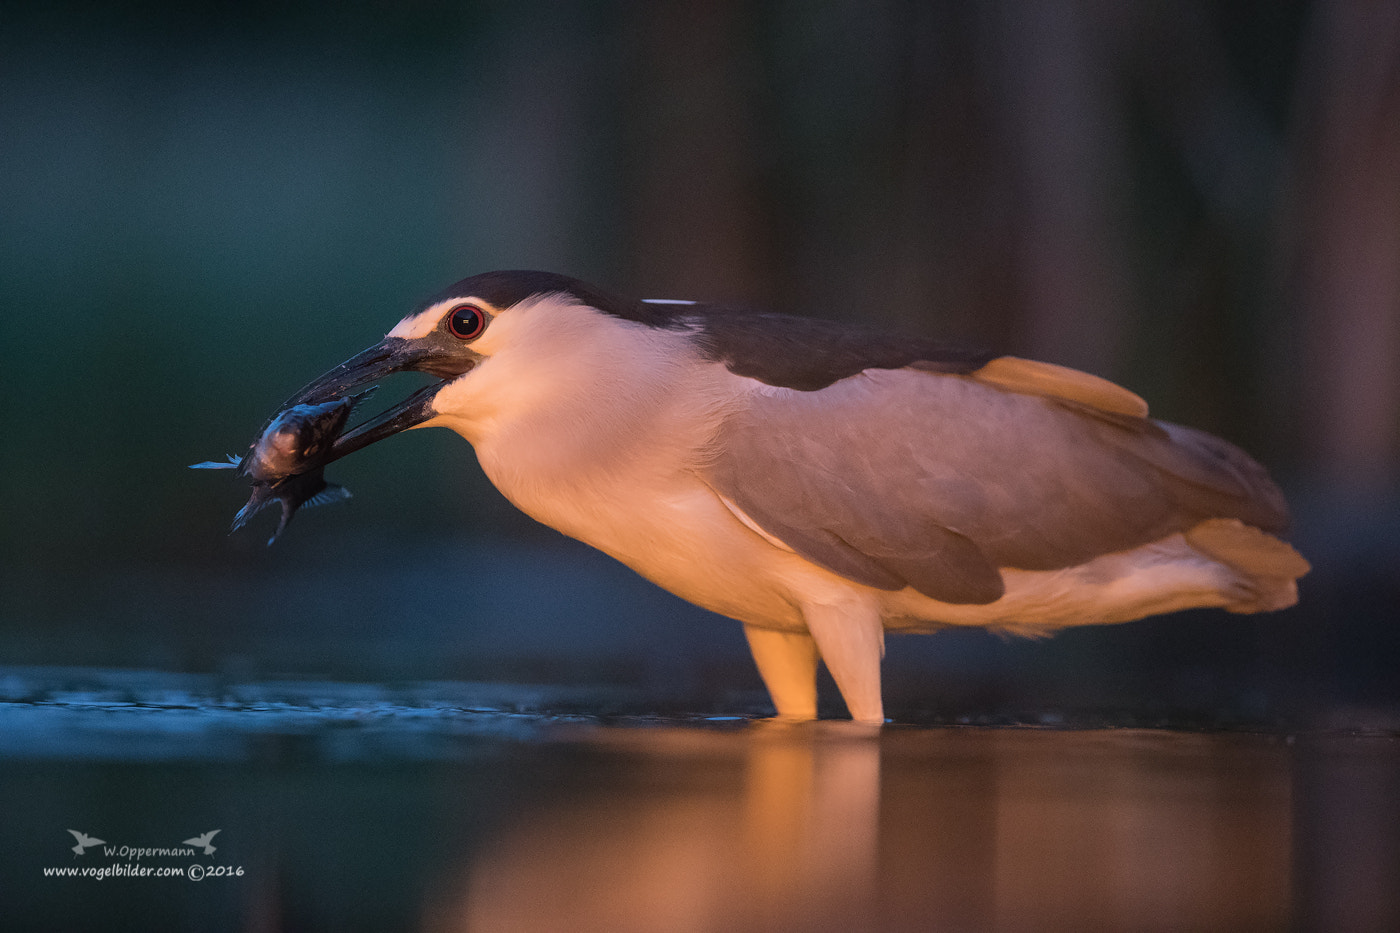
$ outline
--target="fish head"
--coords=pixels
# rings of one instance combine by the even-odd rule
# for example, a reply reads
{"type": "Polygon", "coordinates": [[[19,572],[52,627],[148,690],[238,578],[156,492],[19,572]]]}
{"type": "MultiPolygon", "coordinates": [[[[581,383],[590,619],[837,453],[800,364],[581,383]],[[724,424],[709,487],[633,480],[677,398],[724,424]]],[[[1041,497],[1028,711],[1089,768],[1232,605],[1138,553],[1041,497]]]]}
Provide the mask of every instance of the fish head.
{"type": "Polygon", "coordinates": [[[346,397],[319,404],[298,404],[284,409],[275,416],[252,446],[244,468],[245,473],[257,481],[273,483],[295,474],[305,473],[324,463],[335,441],[343,431],[357,398],[346,397]]]}

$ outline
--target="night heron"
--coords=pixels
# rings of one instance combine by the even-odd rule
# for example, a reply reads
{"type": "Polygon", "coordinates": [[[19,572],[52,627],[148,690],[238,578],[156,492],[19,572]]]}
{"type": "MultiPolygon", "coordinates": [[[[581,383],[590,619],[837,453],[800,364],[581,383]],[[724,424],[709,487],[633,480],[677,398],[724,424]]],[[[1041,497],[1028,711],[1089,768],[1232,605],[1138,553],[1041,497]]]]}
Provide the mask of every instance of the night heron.
{"type": "Polygon", "coordinates": [[[423,303],[378,343],[311,383],[287,404],[322,404],[397,370],[428,372],[436,381],[336,441],[337,458],[408,427],[449,426],[472,444],[486,475],[511,502],[538,521],[600,549],[676,595],[740,622],[777,713],[788,719],[815,717],[817,661],[825,663],[855,720],[883,721],[880,672],[885,632],[926,632],[952,624],[1034,635],[1200,606],[1250,613],[1292,606],[1307,561],[1279,537],[1288,522],[1286,502],[1263,468],[1237,448],[1198,430],[1149,419],[1142,398],[1103,379],[1055,365],[959,350],[841,324],[686,301],[624,299],[564,275],[506,270],[466,278],[423,303]]]}

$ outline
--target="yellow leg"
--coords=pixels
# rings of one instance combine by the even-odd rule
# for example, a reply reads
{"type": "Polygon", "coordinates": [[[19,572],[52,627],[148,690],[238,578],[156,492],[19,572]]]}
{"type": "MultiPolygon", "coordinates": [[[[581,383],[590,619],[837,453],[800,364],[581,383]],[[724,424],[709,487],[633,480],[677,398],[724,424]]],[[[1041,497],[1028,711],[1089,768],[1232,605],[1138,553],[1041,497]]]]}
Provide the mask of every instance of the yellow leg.
{"type": "Polygon", "coordinates": [[[883,621],[873,607],[852,602],[840,605],[812,604],[803,606],[803,614],[822,660],[835,681],[853,719],[859,722],[884,723],[880,667],[884,649],[883,621]]]}
{"type": "Polygon", "coordinates": [[[784,719],[809,720],[816,718],[816,668],[818,657],[815,643],[809,635],[758,628],[745,625],[744,630],[756,665],[779,716],[784,719]]]}

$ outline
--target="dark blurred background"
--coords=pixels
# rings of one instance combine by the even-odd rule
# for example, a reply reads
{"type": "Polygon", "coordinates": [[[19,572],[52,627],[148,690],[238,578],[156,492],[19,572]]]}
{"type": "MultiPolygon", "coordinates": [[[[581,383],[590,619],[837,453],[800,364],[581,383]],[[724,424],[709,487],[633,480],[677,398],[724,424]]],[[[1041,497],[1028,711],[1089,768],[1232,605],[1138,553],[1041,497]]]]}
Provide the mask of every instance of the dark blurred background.
{"type": "Polygon", "coordinates": [[[873,323],[1079,367],[1120,381],[1149,400],[1157,416],[1219,432],[1268,463],[1295,502],[1297,545],[1315,563],[1296,609],[1260,618],[1201,612],[1023,643],[965,631],[890,643],[890,713],[985,720],[1062,710],[1115,722],[1395,724],[1400,706],[1400,507],[1400,4],[1359,2],[879,2],[844,0],[641,2],[115,3],[48,1],[0,8],[0,386],[0,664],[146,667],[247,677],[464,678],[639,684],[661,703],[763,703],[737,624],[707,616],[518,514],[482,479],[465,442],[444,430],[406,434],[337,465],[331,476],[357,493],[350,504],[303,513],[274,549],[263,546],[271,518],[229,538],[224,533],[246,490],[227,475],[186,471],[186,464],[241,451],[266,418],[298,386],[378,338],[420,298],[467,274],[497,268],[554,269],[638,296],[732,300],[798,313],[873,323]]]}

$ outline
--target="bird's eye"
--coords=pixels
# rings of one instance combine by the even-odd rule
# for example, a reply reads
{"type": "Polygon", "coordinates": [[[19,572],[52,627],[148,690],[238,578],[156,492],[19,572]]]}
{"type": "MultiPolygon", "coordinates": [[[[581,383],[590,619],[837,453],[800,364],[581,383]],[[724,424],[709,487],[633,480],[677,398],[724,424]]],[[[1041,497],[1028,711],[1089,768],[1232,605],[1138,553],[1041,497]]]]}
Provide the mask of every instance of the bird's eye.
{"type": "Polygon", "coordinates": [[[484,331],[488,318],[482,310],[472,305],[462,305],[452,310],[447,322],[448,330],[455,336],[463,340],[472,340],[479,336],[484,331]]]}

